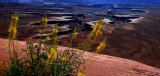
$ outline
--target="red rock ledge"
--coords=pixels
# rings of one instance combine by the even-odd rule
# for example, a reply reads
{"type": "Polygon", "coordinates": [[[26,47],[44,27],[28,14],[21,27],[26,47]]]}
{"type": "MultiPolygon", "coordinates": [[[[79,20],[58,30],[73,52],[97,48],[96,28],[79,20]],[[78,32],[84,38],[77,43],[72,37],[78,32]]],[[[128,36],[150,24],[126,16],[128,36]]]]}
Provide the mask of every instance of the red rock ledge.
{"type": "MultiPolygon", "coordinates": [[[[91,61],[90,61],[85,64],[86,67],[85,76],[160,76],[160,69],[146,65],[138,62],[126,59],[115,57],[106,55],[102,55],[100,54],[95,56],[94,57],[91,61]]],[[[0,61],[4,60],[8,60],[9,58],[9,56],[7,50],[7,39],[4,39],[0,38],[0,61]]],[[[18,41],[19,45],[20,48],[24,48],[25,46],[25,42],[23,41],[18,41]]],[[[92,54],[92,53],[87,52],[84,54],[84,58],[86,58],[92,54]]],[[[65,49],[65,47],[63,47],[59,46],[58,49],[61,50],[65,49]]]]}

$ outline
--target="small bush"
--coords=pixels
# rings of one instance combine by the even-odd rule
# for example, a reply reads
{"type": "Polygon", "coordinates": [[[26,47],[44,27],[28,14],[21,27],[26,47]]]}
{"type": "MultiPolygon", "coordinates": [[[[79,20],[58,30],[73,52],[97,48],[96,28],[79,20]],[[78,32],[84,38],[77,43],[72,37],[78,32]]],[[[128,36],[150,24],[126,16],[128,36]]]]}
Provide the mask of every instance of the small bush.
{"type": "MultiPolygon", "coordinates": [[[[76,76],[78,73],[78,76],[84,76],[85,67],[80,71],[79,72],[79,67],[85,63],[87,61],[91,60],[92,57],[97,54],[104,49],[106,45],[105,43],[105,39],[102,41],[93,55],[86,59],[83,58],[82,54],[86,53],[84,52],[90,49],[91,47],[99,37],[102,33],[102,19],[99,20],[96,25],[92,32],[90,33],[86,39],[79,47],[79,49],[83,49],[85,51],[79,51],[76,49],[72,48],[72,44],[76,39],[77,31],[76,33],[76,28],[74,28],[72,39],[70,39],[70,44],[68,44],[68,48],[62,51],[58,50],[58,41],[59,39],[57,35],[58,31],[58,25],[56,25],[53,29],[52,37],[48,36],[47,35],[46,39],[41,38],[39,42],[40,43],[35,43],[32,41],[27,41],[26,44],[26,49],[21,49],[21,51],[20,53],[18,52],[19,50],[15,48],[15,42],[17,30],[18,14],[16,13],[13,14],[11,22],[8,32],[9,30],[9,37],[8,35],[9,44],[8,42],[9,47],[8,47],[10,58],[10,62],[8,63],[4,61],[1,63],[4,65],[2,73],[3,76],[47,76],[76,76]],[[21,57],[19,56],[23,53],[27,56],[21,57]]],[[[47,18],[46,13],[45,13],[42,19],[42,24],[40,28],[42,32],[42,34],[44,29],[45,29],[47,22],[47,18]]]]}

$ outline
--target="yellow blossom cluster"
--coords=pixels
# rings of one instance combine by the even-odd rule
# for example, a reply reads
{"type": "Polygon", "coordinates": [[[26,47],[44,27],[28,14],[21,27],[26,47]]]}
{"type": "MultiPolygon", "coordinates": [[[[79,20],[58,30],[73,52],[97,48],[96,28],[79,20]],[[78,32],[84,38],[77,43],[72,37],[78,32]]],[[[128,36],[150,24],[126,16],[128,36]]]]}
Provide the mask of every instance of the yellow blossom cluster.
{"type": "Polygon", "coordinates": [[[11,24],[10,22],[9,31],[8,29],[9,34],[8,38],[11,40],[15,39],[16,38],[17,28],[17,23],[19,19],[19,18],[16,12],[15,12],[13,16],[12,17],[11,24]]]}
{"type": "Polygon", "coordinates": [[[51,48],[50,53],[48,56],[48,63],[52,63],[53,60],[53,58],[54,60],[57,55],[57,51],[53,48],[51,48]]]}
{"type": "Polygon", "coordinates": [[[52,35],[54,39],[57,35],[58,31],[58,25],[57,23],[53,29],[53,34],[52,35]]]}
{"type": "Polygon", "coordinates": [[[86,51],[90,51],[91,49],[91,47],[102,34],[102,28],[103,24],[102,26],[103,22],[103,17],[100,18],[100,19],[96,24],[92,31],[88,36],[86,40],[81,44],[80,48],[86,51]]]}
{"type": "Polygon", "coordinates": [[[105,38],[97,48],[96,52],[94,53],[96,54],[100,53],[103,49],[104,51],[104,49],[106,46],[106,40],[105,38]]]}
{"type": "Polygon", "coordinates": [[[12,19],[18,21],[19,19],[17,12],[16,11],[12,17],[12,19]]]}
{"type": "Polygon", "coordinates": [[[94,37],[97,38],[101,35],[102,35],[102,20],[99,20],[96,24],[92,32],[91,33],[92,36],[96,36],[94,37]]]}
{"type": "Polygon", "coordinates": [[[62,58],[61,60],[63,61],[67,61],[68,59],[68,55],[66,53],[62,58]]]}
{"type": "Polygon", "coordinates": [[[77,36],[76,28],[75,26],[73,33],[72,39],[75,39],[77,36]]]}
{"type": "Polygon", "coordinates": [[[9,31],[9,39],[12,40],[10,39],[15,39],[17,31],[16,27],[12,26],[11,25],[8,31],[9,31]]]}
{"type": "Polygon", "coordinates": [[[45,28],[48,21],[47,18],[46,14],[47,15],[46,11],[44,15],[42,18],[42,28],[45,28]]]}
{"type": "Polygon", "coordinates": [[[48,40],[51,40],[51,36],[50,38],[49,34],[48,32],[46,39],[46,40],[50,41],[48,40]]]}

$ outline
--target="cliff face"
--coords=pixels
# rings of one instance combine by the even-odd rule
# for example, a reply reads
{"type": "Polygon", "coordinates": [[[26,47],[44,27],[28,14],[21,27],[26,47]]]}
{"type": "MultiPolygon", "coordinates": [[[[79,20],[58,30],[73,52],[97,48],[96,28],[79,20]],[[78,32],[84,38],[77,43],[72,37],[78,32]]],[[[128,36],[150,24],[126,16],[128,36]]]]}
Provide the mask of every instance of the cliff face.
{"type": "MultiPolygon", "coordinates": [[[[97,55],[90,61],[85,64],[86,67],[85,76],[160,76],[160,69],[149,66],[138,62],[126,59],[116,57],[105,55],[100,54],[98,55],[97,55]]],[[[6,48],[7,43],[7,39],[4,39],[0,38],[0,61],[3,60],[8,60],[9,58],[9,56],[7,52],[7,46],[6,48]]],[[[25,46],[25,41],[18,41],[19,45],[20,48],[24,48],[25,46]]],[[[83,56],[85,58],[89,58],[87,57],[91,55],[92,54],[94,53],[85,52],[83,56]]],[[[58,49],[59,50],[65,50],[66,48],[67,47],[63,47],[59,46],[58,49]]]]}

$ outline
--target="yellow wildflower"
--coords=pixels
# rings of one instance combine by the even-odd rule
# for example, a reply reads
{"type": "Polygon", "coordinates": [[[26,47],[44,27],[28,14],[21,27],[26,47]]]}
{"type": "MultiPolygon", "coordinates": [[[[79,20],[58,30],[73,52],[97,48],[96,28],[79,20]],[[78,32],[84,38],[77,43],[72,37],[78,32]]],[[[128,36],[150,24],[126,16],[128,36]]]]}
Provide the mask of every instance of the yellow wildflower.
{"type": "Polygon", "coordinates": [[[16,27],[12,26],[10,26],[8,31],[9,33],[9,37],[10,41],[11,39],[15,39],[17,31],[16,27]]]}
{"type": "Polygon", "coordinates": [[[104,18],[104,16],[101,16],[100,18],[101,22],[104,18]]]}
{"type": "Polygon", "coordinates": [[[66,54],[62,57],[62,61],[67,61],[68,59],[68,55],[66,54]]]}
{"type": "Polygon", "coordinates": [[[100,19],[96,24],[93,30],[90,35],[92,36],[96,36],[94,37],[97,38],[101,35],[102,35],[102,21],[100,19]]]}
{"type": "Polygon", "coordinates": [[[58,31],[58,25],[57,23],[53,29],[53,35],[52,35],[54,39],[57,35],[58,31]]]}
{"type": "Polygon", "coordinates": [[[77,36],[76,28],[75,26],[73,33],[72,39],[75,39],[77,36]]]}
{"type": "Polygon", "coordinates": [[[92,34],[94,34],[98,29],[98,24],[97,22],[91,33],[92,34]]]}
{"type": "Polygon", "coordinates": [[[49,40],[47,41],[51,40],[51,36],[50,38],[49,34],[47,34],[46,40],[49,40]]]}
{"type": "Polygon", "coordinates": [[[86,67],[85,67],[79,72],[78,76],[86,76],[84,75],[85,71],[86,67]]]}
{"type": "Polygon", "coordinates": [[[18,21],[19,19],[17,12],[14,12],[14,16],[13,14],[12,19],[18,21]]]}
{"type": "Polygon", "coordinates": [[[84,76],[84,74],[80,72],[79,72],[78,76],[84,76]]]}
{"type": "Polygon", "coordinates": [[[12,20],[11,19],[10,26],[14,26],[14,21],[12,20]]]}
{"type": "Polygon", "coordinates": [[[44,16],[42,18],[42,28],[46,27],[47,21],[48,23],[47,16],[46,18],[47,13],[45,12],[44,16]]]}
{"type": "Polygon", "coordinates": [[[98,46],[96,51],[95,54],[97,54],[103,50],[104,50],[104,49],[106,46],[106,39],[104,39],[99,46],[98,46]]]}
{"type": "Polygon", "coordinates": [[[100,30],[98,30],[95,36],[95,38],[97,38],[102,35],[102,31],[100,30]]]}
{"type": "Polygon", "coordinates": [[[48,62],[51,63],[52,63],[53,59],[57,56],[57,53],[55,49],[53,48],[51,48],[50,53],[48,56],[48,62]]]}
{"type": "Polygon", "coordinates": [[[19,21],[17,13],[15,12],[13,16],[12,17],[12,18],[8,32],[9,32],[9,39],[12,40],[10,39],[15,39],[17,31],[17,26],[16,28],[17,22],[18,19],[19,21]]]}

